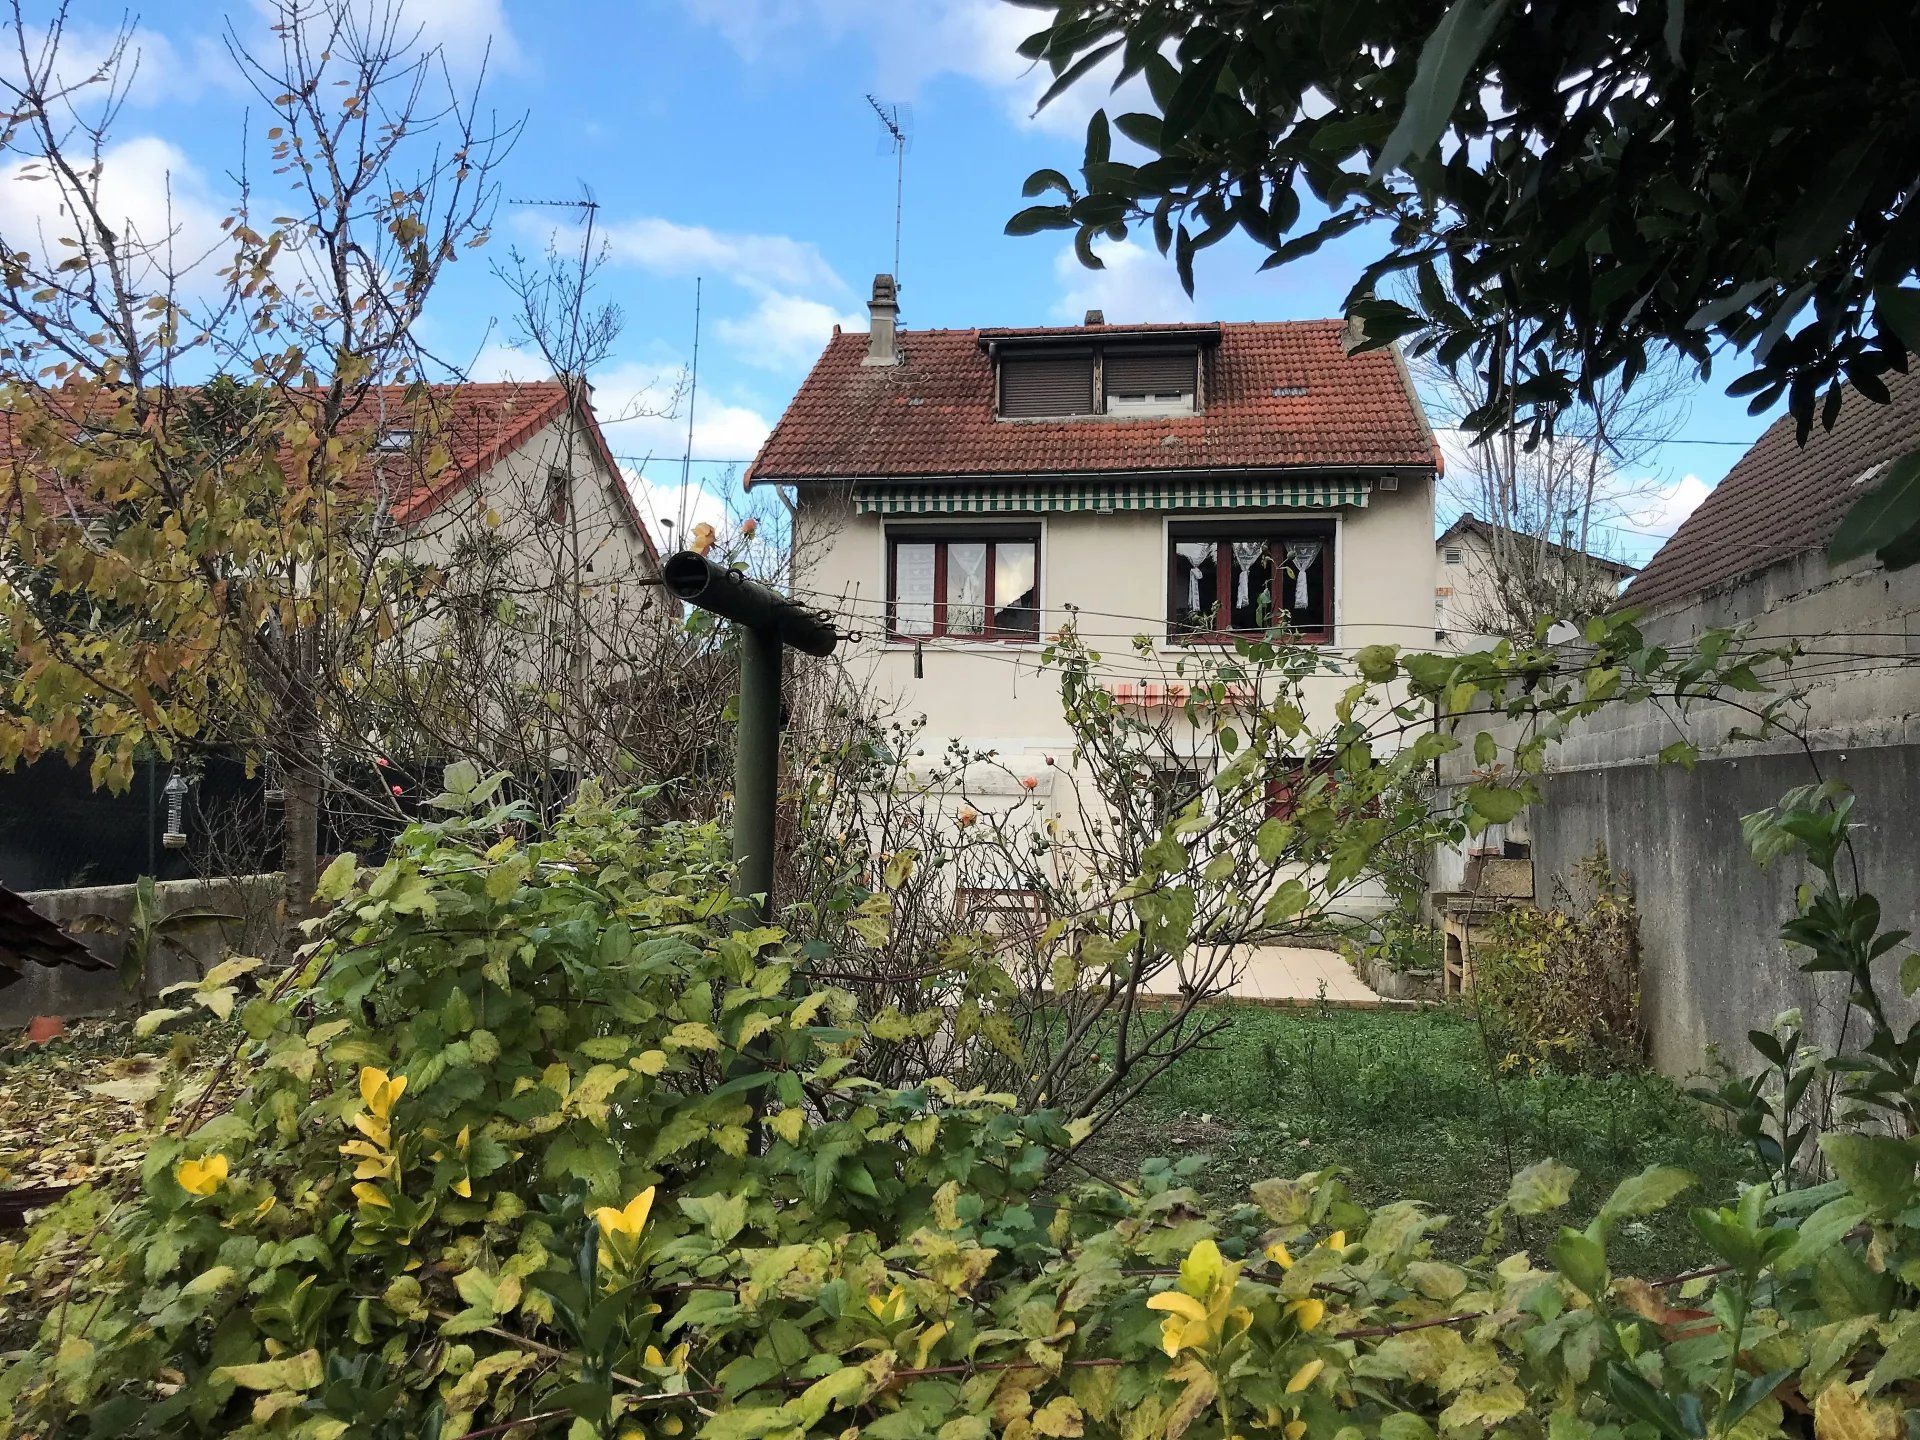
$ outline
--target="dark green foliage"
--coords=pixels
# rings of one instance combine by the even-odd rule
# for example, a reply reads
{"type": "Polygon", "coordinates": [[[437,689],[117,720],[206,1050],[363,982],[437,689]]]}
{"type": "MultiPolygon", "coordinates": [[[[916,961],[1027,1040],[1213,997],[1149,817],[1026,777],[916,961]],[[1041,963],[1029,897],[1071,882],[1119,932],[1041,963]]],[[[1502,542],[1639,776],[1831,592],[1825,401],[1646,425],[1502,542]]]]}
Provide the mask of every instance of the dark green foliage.
{"type": "MultiPolygon", "coordinates": [[[[1913,199],[1920,160],[1920,32],[1903,9],[1848,0],[1641,3],[1307,0],[1279,7],[1229,0],[1049,0],[1044,26],[1021,49],[1072,84],[1092,57],[1111,55],[1152,94],[1148,113],[1093,118],[1078,181],[1044,170],[1028,186],[1060,197],[1022,212],[1017,230],[1069,229],[1092,265],[1091,241],[1145,223],[1191,289],[1193,255],[1237,228],[1271,251],[1270,266],[1310,253],[1329,238],[1378,221],[1384,245],[1346,301],[1371,346],[1402,338],[1449,366],[1472,365],[1485,376],[1487,401],[1468,423],[1485,434],[1519,419],[1541,429],[1603,380],[1631,382],[1663,346],[1708,369],[1729,350],[1751,361],[1728,389],[1762,411],[1785,397],[1804,437],[1818,420],[1831,425],[1843,380],[1874,400],[1920,342],[1920,208],[1913,199]],[[1410,275],[1405,302],[1380,297],[1384,280],[1410,275]],[[1114,155],[1113,128],[1146,153],[1114,155]]],[[[1895,565],[1918,558],[1913,517],[1878,528],[1863,547],[1895,565]]]]}

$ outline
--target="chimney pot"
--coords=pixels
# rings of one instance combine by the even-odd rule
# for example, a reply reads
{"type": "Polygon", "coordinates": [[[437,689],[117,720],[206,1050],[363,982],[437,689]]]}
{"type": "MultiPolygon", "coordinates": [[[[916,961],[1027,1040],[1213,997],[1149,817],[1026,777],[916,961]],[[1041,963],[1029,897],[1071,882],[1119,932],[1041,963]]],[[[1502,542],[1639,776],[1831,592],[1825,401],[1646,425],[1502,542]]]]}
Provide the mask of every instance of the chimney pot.
{"type": "Polygon", "coordinates": [[[1104,325],[1106,322],[1103,310],[1099,309],[1088,309],[1085,313],[1083,324],[1089,326],[1104,325]]]}
{"type": "Polygon", "coordinates": [[[896,280],[891,274],[882,273],[875,276],[869,305],[870,319],[869,351],[862,363],[869,366],[895,365],[901,362],[897,339],[897,325],[898,309],[896,280]]]}

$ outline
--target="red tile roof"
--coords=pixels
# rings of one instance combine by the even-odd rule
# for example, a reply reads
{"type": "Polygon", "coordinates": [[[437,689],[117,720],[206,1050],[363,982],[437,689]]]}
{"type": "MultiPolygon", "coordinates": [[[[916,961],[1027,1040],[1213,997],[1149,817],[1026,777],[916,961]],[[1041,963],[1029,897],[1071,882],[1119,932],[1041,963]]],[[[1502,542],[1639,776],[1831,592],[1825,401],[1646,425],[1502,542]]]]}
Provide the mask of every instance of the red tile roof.
{"type": "Polygon", "coordinates": [[[835,336],[747,472],[747,482],[906,477],[1074,475],[1140,472],[1319,469],[1337,467],[1434,467],[1438,454],[1395,355],[1384,350],[1348,357],[1343,344],[1344,321],[1329,320],[1208,326],[1099,326],[1038,330],[901,330],[902,364],[865,367],[869,335],[859,330],[835,336]],[[982,341],[1147,332],[1219,336],[1207,355],[1205,411],[1194,416],[1007,421],[995,418],[992,363],[982,341]]]}
{"type": "Polygon", "coordinates": [[[1920,447],[1920,373],[1885,375],[1891,401],[1883,405],[1849,389],[1831,432],[1816,423],[1804,449],[1797,442],[1795,422],[1787,416],[1771,426],[1658,551],[1624,594],[1627,604],[1650,606],[1684,599],[1751,574],[1793,556],[1824,547],[1851,506],[1870,489],[1861,479],[1876,466],[1920,447]]]}
{"type": "MultiPolygon", "coordinates": [[[[409,400],[409,387],[391,386],[371,388],[341,424],[341,433],[351,435],[407,429],[423,432],[446,449],[450,463],[429,482],[418,473],[420,461],[409,455],[382,456],[377,450],[370,456],[370,471],[356,478],[370,490],[378,477],[393,487],[392,511],[404,526],[419,522],[567,411],[570,387],[558,380],[537,382],[495,382],[429,386],[423,400],[409,400]]],[[[577,410],[589,444],[610,475],[623,474],[592,411],[590,398],[583,396],[577,410]]],[[[630,523],[657,562],[655,545],[624,481],[611,487],[630,523]]],[[[12,415],[0,415],[0,468],[16,462],[12,415]]]]}

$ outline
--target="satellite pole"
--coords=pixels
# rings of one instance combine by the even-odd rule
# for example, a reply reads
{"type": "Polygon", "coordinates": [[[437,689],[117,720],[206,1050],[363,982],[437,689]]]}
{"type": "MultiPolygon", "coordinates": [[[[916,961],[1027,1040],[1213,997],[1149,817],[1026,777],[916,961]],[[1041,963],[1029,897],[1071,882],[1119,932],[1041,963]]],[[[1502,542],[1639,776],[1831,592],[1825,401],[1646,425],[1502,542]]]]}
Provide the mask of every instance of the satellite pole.
{"type": "Polygon", "coordinates": [[[908,128],[911,122],[911,115],[899,103],[885,105],[869,92],[865,97],[879,120],[885,135],[883,144],[892,150],[896,164],[896,197],[893,266],[892,273],[898,286],[900,274],[900,250],[904,179],[904,155],[908,145],[908,128]]]}
{"type": "Polygon", "coordinates": [[[691,363],[689,377],[687,435],[682,468],[682,501],[684,505],[690,477],[691,454],[694,438],[694,415],[697,392],[698,365],[701,323],[701,298],[703,277],[696,276],[695,312],[691,363]]]}

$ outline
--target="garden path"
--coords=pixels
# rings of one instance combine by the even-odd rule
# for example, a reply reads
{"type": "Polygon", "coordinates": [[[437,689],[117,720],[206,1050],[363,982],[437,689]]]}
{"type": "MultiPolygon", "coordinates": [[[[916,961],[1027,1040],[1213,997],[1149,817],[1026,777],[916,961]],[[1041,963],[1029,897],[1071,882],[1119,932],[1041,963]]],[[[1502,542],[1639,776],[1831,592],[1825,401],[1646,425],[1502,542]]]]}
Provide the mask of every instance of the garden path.
{"type": "MultiPolygon", "coordinates": [[[[1370,1007],[1381,1004],[1383,998],[1366,985],[1339,952],[1329,949],[1294,946],[1255,947],[1242,958],[1240,975],[1228,993],[1234,998],[1276,1003],[1311,1003],[1323,997],[1336,1004],[1370,1007]]],[[[1148,984],[1148,993],[1173,994],[1179,991],[1182,976],[1170,968],[1148,984]]]]}

